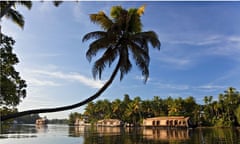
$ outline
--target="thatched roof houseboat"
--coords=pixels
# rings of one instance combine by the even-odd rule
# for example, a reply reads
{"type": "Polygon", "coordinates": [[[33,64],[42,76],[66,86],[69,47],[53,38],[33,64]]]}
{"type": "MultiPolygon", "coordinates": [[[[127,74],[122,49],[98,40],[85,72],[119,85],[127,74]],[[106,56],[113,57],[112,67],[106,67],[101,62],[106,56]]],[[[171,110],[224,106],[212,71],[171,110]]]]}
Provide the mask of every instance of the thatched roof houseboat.
{"type": "Polygon", "coordinates": [[[143,120],[143,124],[142,125],[146,127],[184,127],[188,128],[192,126],[191,125],[189,119],[190,119],[189,117],[179,116],[166,116],[164,117],[157,117],[147,118],[143,120]]]}
{"type": "Polygon", "coordinates": [[[45,118],[40,118],[36,120],[35,124],[38,125],[47,125],[47,119],[45,118]]]}
{"type": "Polygon", "coordinates": [[[108,126],[112,127],[117,126],[123,126],[123,122],[121,120],[117,119],[102,119],[104,120],[100,120],[97,122],[97,126],[108,126]]]}
{"type": "Polygon", "coordinates": [[[76,118],[75,121],[74,125],[77,126],[85,126],[90,125],[92,124],[88,123],[86,119],[84,119],[76,118]]]}

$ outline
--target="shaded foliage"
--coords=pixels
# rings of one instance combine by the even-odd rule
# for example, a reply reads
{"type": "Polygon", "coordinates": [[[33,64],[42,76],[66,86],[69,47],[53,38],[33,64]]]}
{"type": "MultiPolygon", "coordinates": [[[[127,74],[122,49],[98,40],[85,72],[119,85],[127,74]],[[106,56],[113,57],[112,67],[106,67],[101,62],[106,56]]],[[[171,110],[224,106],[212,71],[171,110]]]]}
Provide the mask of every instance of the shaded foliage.
{"type": "Polygon", "coordinates": [[[3,107],[7,107],[9,108],[17,106],[26,95],[26,88],[27,86],[25,80],[22,79],[19,74],[14,67],[19,61],[17,57],[13,52],[13,46],[15,42],[12,38],[1,34],[1,38],[0,53],[1,57],[0,58],[1,65],[0,72],[0,85],[1,89],[0,94],[0,106],[3,107]]]}

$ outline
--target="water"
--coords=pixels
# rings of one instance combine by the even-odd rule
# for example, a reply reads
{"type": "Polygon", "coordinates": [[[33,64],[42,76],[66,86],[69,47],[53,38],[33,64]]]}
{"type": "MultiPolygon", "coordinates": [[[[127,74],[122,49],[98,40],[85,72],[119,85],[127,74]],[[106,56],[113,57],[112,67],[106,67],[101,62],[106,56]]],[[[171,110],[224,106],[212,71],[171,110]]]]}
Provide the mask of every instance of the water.
{"type": "Polygon", "coordinates": [[[240,129],[224,128],[208,128],[186,129],[169,129],[159,128],[155,129],[149,128],[130,128],[108,127],[70,127],[66,125],[49,125],[46,127],[37,127],[34,125],[16,125],[5,131],[1,131],[0,138],[0,144],[240,144],[240,129]]]}

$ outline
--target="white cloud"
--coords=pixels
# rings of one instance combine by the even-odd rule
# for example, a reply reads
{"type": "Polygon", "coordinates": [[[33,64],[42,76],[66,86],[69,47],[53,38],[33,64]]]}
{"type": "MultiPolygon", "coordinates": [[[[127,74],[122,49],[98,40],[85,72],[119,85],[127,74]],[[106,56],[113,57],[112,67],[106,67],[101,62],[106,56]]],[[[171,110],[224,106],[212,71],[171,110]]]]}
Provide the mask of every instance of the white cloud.
{"type": "Polygon", "coordinates": [[[221,42],[221,39],[219,39],[223,36],[219,35],[215,35],[201,34],[197,34],[193,33],[195,34],[188,33],[190,34],[178,35],[176,34],[172,35],[166,34],[164,37],[166,42],[172,44],[177,44],[175,45],[182,44],[186,45],[201,46],[215,44],[221,42]]]}
{"type": "Polygon", "coordinates": [[[221,39],[221,43],[218,43],[220,44],[216,46],[211,48],[209,51],[213,54],[225,56],[231,56],[231,57],[239,60],[240,56],[239,58],[240,50],[240,36],[228,36],[230,37],[225,36],[220,38],[221,39]]]}
{"type": "Polygon", "coordinates": [[[240,36],[232,36],[228,38],[230,40],[228,41],[236,42],[240,43],[240,36]]]}
{"type": "Polygon", "coordinates": [[[165,62],[169,64],[173,64],[174,66],[174,68],[181,68],[185,66],[190,64],[190,60],[185,57],[184,59],[184,57],[180,58],[180,57],[167,56],[161,55],[163,56],[159,57],[159,60],[163,62],[165,62]]]}
{"type": "Polygon", "coordinates": [[[164,89],[169,89],[182,90],[186,90],[190,89],[190,86],[182,84],[172,84],[161,82],[159,82],[156,84],[159,88],[164,89]]]}
{"type": "MultiPolygon", "coordinates": [[[[87,77],[78,73],[65,73],[57,71],[53,71],[37,70],[31,70],[31,72],[33,75],[37,75],[36,74],[43,77],[43,76],[47,77],[46,76],[50,79],[53,78],[53,79],[57,79],[69,81],[75,81],[83,84],[92,88],[100,88],[102,87],[104,82],[99,80],[94,80],[87,77]]],[[[37,81],[33,79],[32,79],[28,81],[32,82],[36,82],[35,83],[35,84],[39,84],[40,83],[36,83],[37,82],[41,81],[41,85],[42,84],[46,83],[44,84],[56,85],[56,83],[54,82],[47,81],[43,81],[41,80],[37,81]]]]}
{"type": "Polygon", "coordinates": [[[218,92],[223,89],[228,88],[226,86],[216,85],[211,85],[207,84],[207,85],[196,86],[192,88],[195,89],[202,91],[211,92],[218,91],[218,92]]]}
{"type": "Polygon", "coordinates": [[[25,78],[27,79],[27,83],[34,86],[59,86],[62,85],[53,81],[46,80],[42,80],[35,78],[31,77],[27,77],[29,78],[25,78]]]}

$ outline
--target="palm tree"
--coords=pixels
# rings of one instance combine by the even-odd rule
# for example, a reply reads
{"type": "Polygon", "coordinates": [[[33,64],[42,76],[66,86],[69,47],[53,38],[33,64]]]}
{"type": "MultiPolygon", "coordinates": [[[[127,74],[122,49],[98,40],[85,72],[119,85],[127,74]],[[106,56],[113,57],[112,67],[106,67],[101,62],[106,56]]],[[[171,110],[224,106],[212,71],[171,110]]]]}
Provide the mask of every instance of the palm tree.
{"type": "Polygon", "coordinates": [[[134,61],[135,59],[136,64],[141,70],[146,82],[149,76],[149,70],[148,68],[150,59],[149,54],[149,49],[148,42],[155,48],[160,49],[160,42],[158,39],[157,34],[153,31],[142,32],[142,24],[140,18],[144,11],[144,6],[137,9],[136,8],[132,8],[128,10],[123,9],[121,6],[114,6],[111,11],[111,15],[112,19],[106,16],[104,12],[100,11],[99,13],[89,15],[92,22],[100,25],[103,29],[103,31],[99,31],[91,32],[87,34],[83,37],[83,42],[93,38],[97,39],[90,44],[89,48],[86,54],[89,61],[101,50],[105,50],[104,55],[95,62],[92,71],[95,79],[98,74],[100,79],[102,72],[107,64],[111,65],[117,57],[118,61],[114,70],[108,81],[93,95],[82,101],[78,103],[71,105],[61,107],[31,110],[21,112],[7,115],[1,116],[1,120],[5,120],[29,114],[54,112],[67,110],[75,108],[83,105],[88,103],[92,101],[102,94],[110,85],[113,81],[119,70],[120,72],[120,80],[122,80],[123,76],[128,73],[131,69],[132,65],[129,58],[129,54],[132,54],[134,61]]]}
{"type": "Polygon", "coordinates": [[[141,31],[142,27],[140,17],[143,13],[144,6],[137,9],[129,9],[128,11],[124,9],[120,6],[114,6],[111,11],[111,15],[112,19],[106,16],[104,12],[100,11],[99,13],[90,15],[91,21],[99,25],[103,28],[103,31],[97,31],[91,32],[87,34],[83,37],[83,42],[84,42],[90,39],[95,39],[90,45],[88,50],[86,54],[88,60],[91,61],[92,57],[96,56],[97,52],[104,51],[103,55],[95,61],[92,71],[94,78],[98,75],[100,80],[103,71],[108,63],[110,67],[114,61],[118,58],[116,66],[113,73],[114,75],[113,80],[118,71],[120,71],[120,80],[131,70],[132,66],[129,56],[131,54],[136,64],[142,72],[143,78],[144,76],[146,82],[149,76],[149,72],[148,68],[150,59],[148,51],[149,48],[148,43],[149,43],[155,48],[160,48],[160,42],[155,32],[151,31],[143,32],[141,31]]]}
{"type": "Polygon", "coordinates": [[[115,99],[111,104],[111,106],[113,114],[113,118],[121,119],[122,113],[122,107],[123,109],[122,104],[122,103],[120,99],[115,99]]]}

